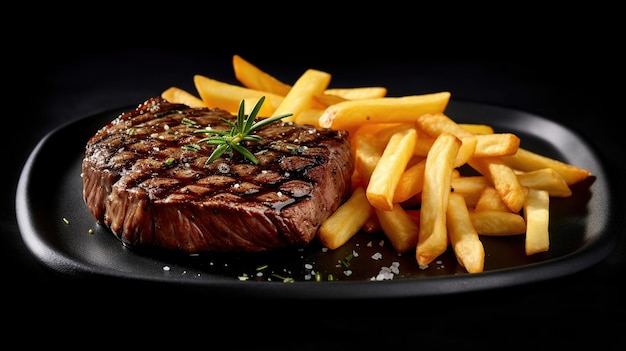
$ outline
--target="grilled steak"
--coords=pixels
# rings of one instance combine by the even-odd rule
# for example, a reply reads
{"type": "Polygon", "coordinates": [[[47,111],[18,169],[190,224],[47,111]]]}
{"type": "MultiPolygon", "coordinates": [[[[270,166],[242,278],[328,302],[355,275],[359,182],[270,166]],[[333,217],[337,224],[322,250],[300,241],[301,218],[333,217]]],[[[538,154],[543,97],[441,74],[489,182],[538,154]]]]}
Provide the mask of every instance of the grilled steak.
{"type": "Polygon", "coordinates": [[[82,165],[83,197],[88,208],[98,222],[105,225],[127,246],[155,247],[191,253],[212,252],[259,252],[280,248],[305,246],[313,240],[321,223],[348,198],[351,188],[351,176],[354,166],[347,133],[278,121],[256,131],[262,141],[245,145],[258,159],[257,165],[235,152],[231,157],[226,153],[212,163],[205,163],[214,146],[199,142],[206,134],[192,132],[198,128],[229,129],[228,125],[219,119],[236,119],[228,112],[220,109],[194,108],[169,102],[159,97],[152,97],[133,110],[121,114],[88,140],[82,165]],[[200,145],[200,150],[192,150],[185,146],[200,145]]]}

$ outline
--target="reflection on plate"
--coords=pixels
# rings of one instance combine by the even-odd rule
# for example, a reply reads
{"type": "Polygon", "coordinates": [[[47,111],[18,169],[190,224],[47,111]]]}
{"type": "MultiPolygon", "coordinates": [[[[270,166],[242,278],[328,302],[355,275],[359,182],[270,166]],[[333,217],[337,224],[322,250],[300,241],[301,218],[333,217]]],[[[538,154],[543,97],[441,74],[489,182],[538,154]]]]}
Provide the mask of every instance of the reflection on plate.
{"type": "Polygon", "coordinates": [[[614,219],[614,200],[606,172],[590,145],[570,130],[543,118],[516,110],[468,102],[451,101],[445,113],[457,122],[489,124],[497,131],[514,133],[521,137],[521,147],[591,170],[592,177],[572,187],[573,195],[567,198],[551,198],[550,220],[551,246],[549,252],[525,256],[523,236],[505,237],[481,237],[485,248],[485,272],[476,274],[466,273],[450,250],[424,269],[417,267],[414,251],[398,255],[382,234],[359,233],[338,250],[327,251],[316,241],[305,249],[255,254],[213,254],[185,256],[161,252],[145,252],[126,248],[105,228],[96,224],[83,202],[80,169],[85,144],[90,136],[128,107],[102,113],[64,125],[51,132],[38,144],[25,165],[19,182],[16,201],[18,224],[25,242],[37,259],[53,270],[74,277],[92,275],[192,285],[222,293],[235,292],[240,295],[306,298],[361,298],[419,296],[463,292],[509,286],[544,280],[566,275],[585,269],[607,256],[615,246],[619,232],[614,219]]]}

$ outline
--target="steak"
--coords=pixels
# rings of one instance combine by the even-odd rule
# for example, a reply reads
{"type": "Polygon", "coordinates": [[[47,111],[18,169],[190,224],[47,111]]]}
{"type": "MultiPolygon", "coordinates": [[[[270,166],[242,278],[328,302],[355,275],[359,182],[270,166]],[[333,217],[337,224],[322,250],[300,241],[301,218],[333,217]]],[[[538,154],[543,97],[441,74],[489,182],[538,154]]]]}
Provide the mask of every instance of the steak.
{"type": "Polygon", "coordinates": [[[258,252],[290,247],[304,247],[314,239],[321,223],[347,199],[351,192],[351,180],[354,164],[347,132],[279,121],[255,130],[261,141],[242,144],[256,156],[258,165],[238,153],[225,153],[215,161],[206,163],[215,146],[200,141],[207,133],[193,133],[200,128],[230,129],[222,119],[234,121],[237,117],[222,109],[197,108],[171,103],[160,97],[152,97],[128,112],[124,112],[94,134],[87,142],[82,163],[83,199],[90,212],[99,224],[105,225],[125,245],[131,247],[154,247],[191,253],[214,252],[258,252]]]}

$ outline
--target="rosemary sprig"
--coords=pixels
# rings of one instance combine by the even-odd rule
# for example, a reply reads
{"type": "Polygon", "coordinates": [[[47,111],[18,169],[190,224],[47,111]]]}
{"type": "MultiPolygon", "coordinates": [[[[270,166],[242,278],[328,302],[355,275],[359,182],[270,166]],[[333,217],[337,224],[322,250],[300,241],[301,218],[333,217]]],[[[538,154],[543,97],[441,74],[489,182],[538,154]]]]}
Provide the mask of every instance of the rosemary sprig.
{"type": "Polygon", "coordinates": [[[240,103],[236,121],[235,123],[223,118],[221,120],[229,125],[230,130],[225,130],[199,129],[194,131],[194,133],[208,133],[210,135],[198,141],[218,146],[213,151],[206,162],[206,164],[210,163],[219,158],[222,154],[227,153],[232,157],[234,151],[238,152],[255,164],[259,164],[257,158],[248,150],[239,143],[244,142],[257,142],[263,139],[259,136],[251,133],[262,127],[289,116],[294,115],[290,113],[274,116],[262,119],[255,123],[255,120],[266,96],[262,96],[255,105],[249,115],[245,115],[245,102],[243,99],[240,103]]]}

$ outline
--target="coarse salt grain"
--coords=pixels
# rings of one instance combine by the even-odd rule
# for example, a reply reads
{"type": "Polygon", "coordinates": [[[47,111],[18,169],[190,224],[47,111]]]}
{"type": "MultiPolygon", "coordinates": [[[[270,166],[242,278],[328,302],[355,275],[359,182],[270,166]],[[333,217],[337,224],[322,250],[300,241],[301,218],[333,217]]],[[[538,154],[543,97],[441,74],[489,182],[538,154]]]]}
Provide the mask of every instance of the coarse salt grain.
{"type": "Polygon", "coordinates": [[[375,277],[372,277],[371,280],[381,281],[384,280],[391,280],[396,276],[394,275],[399,274],[399,262],[395,261],[388,267],[384,266],[383,266],[375,277]]]}

